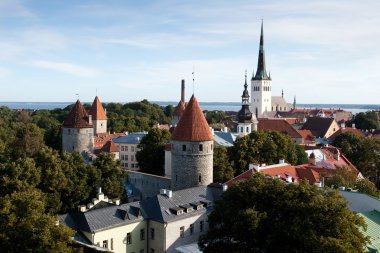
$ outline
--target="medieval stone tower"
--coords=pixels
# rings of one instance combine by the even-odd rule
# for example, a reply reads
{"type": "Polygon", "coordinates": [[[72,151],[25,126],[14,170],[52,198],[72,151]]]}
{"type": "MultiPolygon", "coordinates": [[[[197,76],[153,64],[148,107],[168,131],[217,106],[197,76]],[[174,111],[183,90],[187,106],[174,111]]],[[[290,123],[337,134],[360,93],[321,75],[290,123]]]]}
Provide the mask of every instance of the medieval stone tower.
{"type": "Polygon", "coordinates": [[[258,117],[262,117],[264,113],[272,110],[272,104],[271,100],[272,98],[272,81],[270,75],[267,74],[266,67],[265,58],[264,43],[263,26],[262,22],[261,27],[260,46],[259,49],[258,64],[256,74],[254,72],[251,81],[251,93],[252,97],[251,100],[251,104],[252,112],[258,117]]]}
{"type": "Polygon", "coordinates": [[[82,152],[93,152],[94,140],[94,132],[93,128],[92,119],[87,113],[85,109],[78,99],[74,106],[69,113],[62,126],[62,150],[64,151],[71,152],[75,151],[82,152]]]}
{"type": "Polygon", "coordinates": [[[107,118],[106,113],[98,97],[99,96],[96,96],[93,103],[89,113],[92,117],[92,122],[94,131],[94,135],[96,135],[100,133],[107,133],[107,118]]]}
{"type": "Polygon", "coordinates": [[[240,136],[244,136],[249,134],[253,131],[257,131],[257,126],[258,122],[256,116],[250,111],[249,106],[249,95],[247,81],[247,74],[245,75],[245,79],[244,90],[242,96],[242,107],[237,116],[238,123],[237,128],[237,132],[240,136]]]}
{"type": "Polygon", "coordinates": [[[201,185],[207,185],[213,182],[213,136],[197,100],[193,94],[180,120],[171,137],[172,153],[171,190],[177,190],[184,189],[201,185]]]}

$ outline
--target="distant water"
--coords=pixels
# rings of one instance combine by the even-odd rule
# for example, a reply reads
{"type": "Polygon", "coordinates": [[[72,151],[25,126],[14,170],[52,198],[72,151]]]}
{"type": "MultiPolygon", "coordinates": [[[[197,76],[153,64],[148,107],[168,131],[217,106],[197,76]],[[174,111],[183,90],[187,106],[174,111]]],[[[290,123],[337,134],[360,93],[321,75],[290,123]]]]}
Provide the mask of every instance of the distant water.
{"type": "MultiPolygon", "coordinates": [[[[324,109],[343,109],[354,113],[363,112],[371,110],[380,110],[380,105],[370,104],[297,104],[297,108],[306,108],[311,109],[315,108],[324,109]]],[[[63,109],[74,102],[0,102],[0,106],[6,106],[12,109],[40,110],[42,109],[49,110],[58,108],[63,109]]],[[[241,103],[237,102],[199,102],[202,110],[214,111],[212,110],[231,111],[239,111],[241,107],[241,103]]],[[[164,101],[150,101],[153,103],[163,106],[171,105],[176,106],[178,102],[164,101]]],[[[84,102],[90,104],[92,102],[84,102]]]]}

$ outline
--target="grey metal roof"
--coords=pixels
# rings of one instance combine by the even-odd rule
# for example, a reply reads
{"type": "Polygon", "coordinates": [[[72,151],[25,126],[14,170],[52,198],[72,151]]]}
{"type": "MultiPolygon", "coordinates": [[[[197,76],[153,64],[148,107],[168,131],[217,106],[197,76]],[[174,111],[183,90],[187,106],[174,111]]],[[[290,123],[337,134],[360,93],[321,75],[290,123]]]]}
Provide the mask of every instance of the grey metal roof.
{"type": "Polygon", "coordinates": [[[141,204],[143,210],[144,216],[148,219],[155,220],[161,222],[168,222],[172,221],[186,218],[194,215],[203,213],[211,209],[210,204],[221,197],[222,191],[221,187],[207,186],[201,186],[173,192],[171,199],[165,195],[157,195],[142,201],[141,204]],[[194,210],[188,213],[184,212],[182,215],[177,215],[170,210],[172,210],[180,208],[183,209],[185,208],[180,207],[195,202],[204,203],[207,208],[203,208],[199,210],[194,210]],[[208,205],[205,203],[209,203],[208,205]]]}
{"type": "Polygon", "coordinates": [[[122,144],[138,144],[140,143],[142,139],[147,133],[143,132],[136,132],[134,133],[129,133],[128,135],[116,138],[115,137],[112,141],[115,143],[122,144]]]}
{"type": "Polygon", "coordinates": [[[357,192],[340,191],[340,193],[345,199],[349,204],[350,211],[351,210],[355,212],[366,212],[376,210],[380,211],[380,200],[366,194],[361,193],[357,192]]]}
{"type": "Polygon", "coordinates": [[[237,135],[229,132],[215,131],[214,134],[214,140],[218,145],[222,146],[229,147],[234,145],[234,141],[236,140],[237,135]]]}
{"type": "Polygon", "coordinates": [[[140,210],[140,202],[131,202],[133,203],[123,204],[119,206],[116,205],[93,210],[85,212],[79,212],[62,215],[60,217],[60,221],[64,223],[68,226],[76,230],[78,229],[82,231],[91,232],[103,230],[111,227],[115,227],[123,225],[132,223],[143,220],[140,210]]]}

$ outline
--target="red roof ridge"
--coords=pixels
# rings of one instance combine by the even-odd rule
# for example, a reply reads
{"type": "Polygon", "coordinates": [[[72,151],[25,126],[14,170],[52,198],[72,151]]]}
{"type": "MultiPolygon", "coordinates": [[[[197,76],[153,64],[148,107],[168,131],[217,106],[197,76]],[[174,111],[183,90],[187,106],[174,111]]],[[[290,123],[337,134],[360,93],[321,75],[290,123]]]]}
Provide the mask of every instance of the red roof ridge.
{"type": "Polygon", "coordinates": [[[78,99],[66,118],[63,123],[63,127],[74,128],[89,128],[93,127],[93,125],[89,123],[88,118],[89,118],[87,113],[85,109],[81,103],[78,99]]]}
{"type": "Polygon", "coordinates": [[[98,97],[99,96],[96,96],[93,103],[89,113],[92,117],[93,120],[107,120],[107,117],[104,109],[98,97]]]}
{"type": "Polygon", "coordinates": [[[201,109],[197,100],[193,94],[177,126],[172,134],[171,139],[179,141],[194,141],[196,142],[201,141],[212,141],[213,137],[206,119],[201,109]]]}

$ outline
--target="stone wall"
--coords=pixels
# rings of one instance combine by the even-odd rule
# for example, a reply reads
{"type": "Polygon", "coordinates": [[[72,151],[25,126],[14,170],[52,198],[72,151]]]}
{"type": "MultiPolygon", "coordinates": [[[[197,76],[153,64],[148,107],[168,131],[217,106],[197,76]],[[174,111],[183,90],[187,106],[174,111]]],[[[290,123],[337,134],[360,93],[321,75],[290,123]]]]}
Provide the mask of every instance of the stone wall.
{"type": "Polygon", "coordinates": [[[63,151],[72,152],[77,151],[81,153],[83,151],[88,151],[93,152],[94,140],[93,128],[92,127],[90,128],[62,128],[62,149],[63,151]]]}
{"type": "Polygon", "coordinates": [[[103,133],[107,133],[107,120],[92,120],[94,132],[94,134],[103,133]]]}
{"type": "Polygon", "coordinates": [[[138,190],[140,199],[145,199],[145,198],[154,196],[160,193],[160,189],[171,189],[171,179],[167,177],[158,176],[139,172],[135,171],[132,171],[128,170],[128,183],[138,190]]]}
{"type": "Polygon", "coordinates": [[[213,182],[213,141],[195,142],[172,141],[172,190],[179,190],[203,185],[207,185],[213,182]]]}

